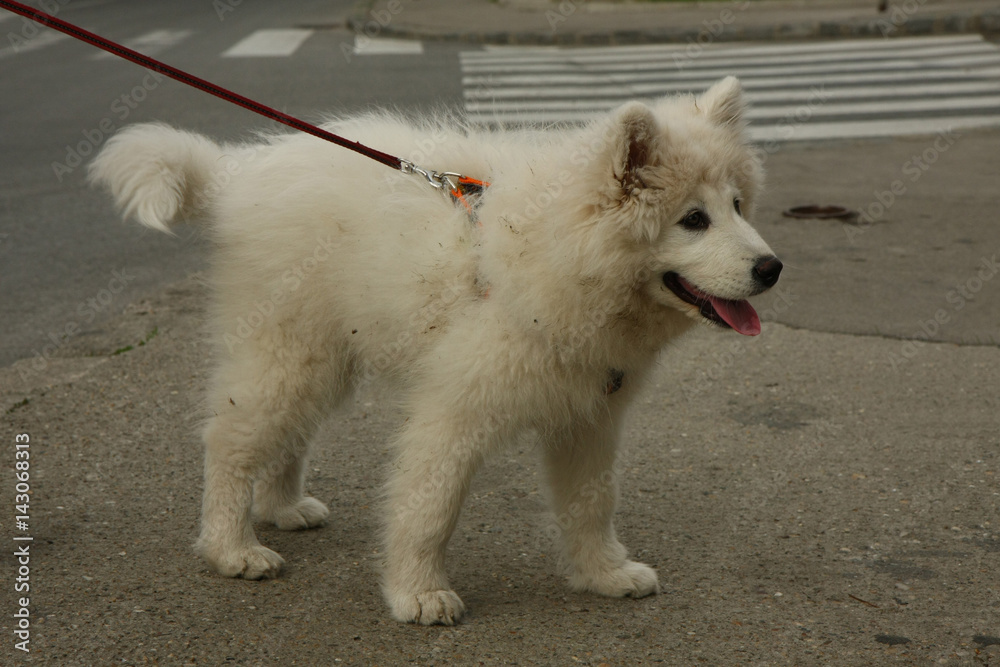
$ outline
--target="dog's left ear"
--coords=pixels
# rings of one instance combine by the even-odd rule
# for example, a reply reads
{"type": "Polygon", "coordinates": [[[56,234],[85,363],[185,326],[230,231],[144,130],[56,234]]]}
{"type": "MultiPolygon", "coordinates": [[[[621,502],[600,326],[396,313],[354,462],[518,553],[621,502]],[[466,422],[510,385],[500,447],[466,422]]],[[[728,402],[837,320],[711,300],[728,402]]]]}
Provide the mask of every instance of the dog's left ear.
{"type": "Polygon", "coordinates": [[[741,84],[736,77],[728,76],[713,85],[697,99],[697,106],[710,120],[719,125],[730,125],[738,128],[742,123],[746,105],[741,84]]]}
{"type": "Polygon", "coordinates": [[[655,158],[660,131],[652,111],[644,103],[632,102],[621,108],[616,115],[614,120],[617,133],[615,148],[615,176],[621,184],[623,192],[627,195],[633,191],[645,187],[641,174],[643,168],[650,165],[655,158]]]}

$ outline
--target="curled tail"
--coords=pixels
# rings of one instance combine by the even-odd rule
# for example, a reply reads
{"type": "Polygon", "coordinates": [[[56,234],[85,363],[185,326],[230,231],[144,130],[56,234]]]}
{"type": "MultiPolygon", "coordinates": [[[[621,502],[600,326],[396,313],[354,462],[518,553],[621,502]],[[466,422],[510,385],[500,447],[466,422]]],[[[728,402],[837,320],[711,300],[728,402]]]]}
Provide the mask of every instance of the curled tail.
{"type": "Polygon", "coordinates": [[[202,211],[209,202],[207,188],[223,154],[223,148],[204,137],[156,123],[132,125],[114,135],[88,167],[91,181],[106,186],[126,216],[133,217],[146,226],[170,233],[169,227],[180,218],[193,217],[202,211]]]}

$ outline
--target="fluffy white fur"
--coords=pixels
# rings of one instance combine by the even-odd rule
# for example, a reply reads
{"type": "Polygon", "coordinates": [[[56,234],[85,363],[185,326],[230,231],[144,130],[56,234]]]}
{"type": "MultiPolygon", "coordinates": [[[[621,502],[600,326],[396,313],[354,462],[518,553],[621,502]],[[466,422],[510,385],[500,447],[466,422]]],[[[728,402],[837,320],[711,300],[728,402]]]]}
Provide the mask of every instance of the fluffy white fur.
{"type": "Polygon", "coordinates": [[[308,443],[327,412],[360,385],[387,379],[399,392],[407,419],[396,439],[398,455],[388,484],[384,592],[394,617],[405,622],[454,624],[465,611],[445,572],[444,553],[472,476],[486,456],[527,428],[539,433],[572,587],[609,596],[644,596],[660,590],[654,569],[629,559],[612,526],[617,488],[612,472],[624,410],[662,347],[701,319],[698,310],[665,288],[663,275],[674,271],[708,294],[740,300],[764,290],[752,273],[756,261],[773,253],[733,206],[737,198],[748,217],[760,186],[761,163],[745,141],[741,86],[729,77],[699,96],[669,98],[651,106],[632,102],[587,127],[540,132],[488,132],[379,114],[328,123],[327,129],[434,169],[456,171],[492,182],[478,206],[479,224],[416,176],[408,176],[303,134],[270,137],[257,144],[220,146],[200,136],[153,124],[132,126],[113,137],[91,166],[92,178],[108,187],[123,210],[143,224],[164,231],[181,218],[205,217],[213,240],[211,324],[219,350],[207,401],[205,488],[199,553],[221,574],[252,579],[277,576],[284,560],[254,537],[252,517],[290,530],[321,525],[328,508],[302,492],[308,443]],[[711,216],[711,226],[699,232],[677,223],[695,207],[711,216]]]}

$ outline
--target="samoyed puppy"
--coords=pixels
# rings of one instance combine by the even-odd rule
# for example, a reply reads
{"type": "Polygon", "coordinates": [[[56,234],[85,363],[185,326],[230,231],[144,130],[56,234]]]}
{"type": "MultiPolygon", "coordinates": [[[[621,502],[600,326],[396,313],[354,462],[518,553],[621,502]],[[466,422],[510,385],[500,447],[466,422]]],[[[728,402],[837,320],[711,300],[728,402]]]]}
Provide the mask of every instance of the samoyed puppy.
{"type": "Polygon", "coordinates": [[[210,320],[217,351],[207,399],[205,484],[198,552],[221,575],[254,579],[278,576],[284,559],[258,542],[251,523],[254,519],[292,530],[320,526],[329,516],[325,504],[303,493],[309,442],[327,413],[362,385],[385,381],[396,389],[407,418],[395,438],[397,455],[386,490],[384,593],[393,616],[400,621],[452,625],[466,610],[447,577],[444,554],[474,473],[487,456],[528,429],[541,439],[553,512],[560,518],[561,541],[572,589],[610,596],[645,596],[660,591],[655,569],[629,559],[612,526],[617,492],[613,471],[624,414],[662,348],[700,321],[755,336],[761,322],[746,300],[776,284],[782,264],[749,223],[761,185],[762,161],[746,139],[741,84],[730,76],[698,96],[669,97],[653,104],[631,103],[584,127],[539,131],[482,131],[447,122],[415,121],[379,114],[329,122],[324,128],[435,170],[457,172],[490,184],[457,204],[417,175],[404,174],[305,134],[265,137],[254,144],[227,145],[158,124],[133,125],[114,136],[90,166],[93,180],[107,187],[125,214],[164,232],[179,220],[203,219],[213,243],[210,320]]]}

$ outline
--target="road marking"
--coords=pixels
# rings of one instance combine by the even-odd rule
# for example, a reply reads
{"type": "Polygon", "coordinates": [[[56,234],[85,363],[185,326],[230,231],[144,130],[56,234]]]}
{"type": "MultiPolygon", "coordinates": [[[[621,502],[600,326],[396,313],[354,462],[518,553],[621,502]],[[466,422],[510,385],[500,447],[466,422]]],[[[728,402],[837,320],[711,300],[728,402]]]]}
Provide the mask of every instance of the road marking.
{"type": "Polygon", "coordinates": [[[256,31],[240,41],[222,53],[222,57],[286,57],[295,53],[305,40],[313,34],[314,30],[304,29],[267,29],[256,31]]]}
{"type": "Polygon", "coordinates": [[[846,40],[801,44],[711,44],[692,51],[691,45],[647,45],[628,47],[556,48],[505,47],[460,54],[466,113],[473,122],[485,125],[520,125],[585,122],[634,98],[653,100],[665,95],[701,91],[729,73],[740,77],[750,104],[751,133],[757,140],[788,140],[884,136],[931,133],[953,128],[1000,127],[1000,49],[977,34],[884,40],[846,40]]]}
{"type": "Polygon", "coordinates": [[[360,35],[356,35],[353,50],[354,55],[368,56],[373,55],[423,55],[423,45],[421,41],[386,38],[375,39],[360,35]]]}
{"type": "MultiPolygon", "coordinates": [[[[750,96],[756,90],[768,90],[779,89],[791,95],[810,86],[843,85],[862,83],[869,84],[865,89],[870,93],[883,90],[890,83],[924,82],[935,83],[945,87],[941,90],[946,91],[951,84],[964,83],[969,80],[987,83],[998,80],[1000,72],[1000,67],[978,71],[976,75],[958,76],[953,72],[933,72],[923,71],[882,74],[878,73],[822,76],[752,77],[742,77],[741,81],[750,96]]],[[[577,86],[549,87],[545,89],[545,98],[590,98],[605,97],[616,98],[620,102],[637,97],[651,98],[679,92],[695,92],[705,89],[721,77],[715,77],[671,83],[635,84],[620,83],[606,86],[577,86]]],[[[466,89],[465,99],[491,99],[540,97],[538,88],[532,86],[504,88],[488,76],[477,82],[476,88],[466,89]]]]}
{"type": "Polygon", "coordinates": [[[570,55],[582,61],[587,60],[605,61],[626,56],[657,56],[675,53],[698,56],[689,58],[693,63],[708,58],[731,58],[735,56],[780,55],[785,61],[789,55],[799,56],[812,53],[845,54],[861,49],[874,52],[888,52],[915,47],[919,49],[985,43],[979,34],[935,37],[896,38],[881,40],[842,40],[822,41],[808,44],[798,43],[770,45],[737,43],[725,43],[705,46],[703,51],[692,51],[691,44],[681,45],[660,44],[616,47],[594,47],[590,48],[556,47],[489,46],[480,51],[468,51],[460,53],[463,61],[534,60],[547,57],[556,61],[563,61],[570,55]]]}
{"type": "MultiPolygon", "coordinates": [[[[883,51],[858,50],[842,54],[833,62],[829,54],[813,54],[796,56],[792,65],[788,56],[739,57],[739,66],[746,69],[775,64],[815,68],[816,64],[861,69],[883,62],[891,54],[893,62],[914,65],[933,57],[940,57],[940,62],[950,64],[980,64],[984,62],[997,62],[997,47],[981,41],[977,44],[964,44],[952,47],[900,49],[889,54],[883,51]]],[[[488,72],[494,74],[518,74],[536,72],[565,73],[579,73],[582,68],[593,74],[620,72],[628,73],[650,71],[661,76],[667,71],[673,74],[697,74],[732,66],[732,62],[721,61],[717,58],[705,57],[695,61],[679,60],[670,62],[674,67],[665,71],[663,61],[652,60],[648,55],[641,58],[609,58],[599,61],[576,57],[548,62],[530,61],[524,62],[499,60],[490,62],[463,61],[463,73],[488,72]]]]}
{"type": "Polygon", "coordinates": [[[854,121],[823,123],[807,123],[800,126],[789,125],[783,127],[750,125],[749,132],[751,139],[756,142],[772,142],[822,140],[853,138],[877,138],[881,137],[930,135],[989,128],[998,126],[998,119],[996,115],[967,115],[952,117],[898,120],[854,121]]]}
{"type": "Polygon", "coordinates": [[[15,33],[11,33],[7,36],[14,35],[18,38],[15,40],[9,40],[11,45],[0,48],[0,59],[6,58],[41,49],[67,38],[64,34],[56,32],[52,30],[47,30],[39,32],[30,38],[23,38],[15,33]]]}
{"type": "MultiPolygon", "coordinates": [[[[190,30],[156,30],[124,42],[124,46],[149,56],[154,56],[180,43],[192,34],[190,30]]],[[[94,60],[116,58],[113,54],[104,51],[100,51],[90,57],[94,60]]]]}
{"type": "MultiPolygon", "coordinates": [[[[903,98],[902,105],[910,105],[912,110],[916,110],[922,104],[930,105],[928,109],[940,104],[944,108],[961,108],[962,100],[942,99],[950,95],[1000,93],[1000,78],[994,81],[964,82],[948,85],[927,85],[921,84],[880,87],[878,94],[879,99],[903,98]]],[[[621,101],[616,99],[592,100],[569,99],[533,101],[475,101],[470,96],[465,103],[467,111],[478,112],[501,111],[563,111],[567,112],[592,110],[608,111],[621,105],[621,101]]],[[[821,97],[828,102],[859,100],[873,95],[871,88],[861,87],[824,89],[817,86],[811,89],[780,91],[748,91],[747,97],[751,105],[751,112],[772,108],[760,106],[767,103],[794,102],[808,102],[821,97]]]]}

